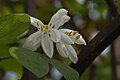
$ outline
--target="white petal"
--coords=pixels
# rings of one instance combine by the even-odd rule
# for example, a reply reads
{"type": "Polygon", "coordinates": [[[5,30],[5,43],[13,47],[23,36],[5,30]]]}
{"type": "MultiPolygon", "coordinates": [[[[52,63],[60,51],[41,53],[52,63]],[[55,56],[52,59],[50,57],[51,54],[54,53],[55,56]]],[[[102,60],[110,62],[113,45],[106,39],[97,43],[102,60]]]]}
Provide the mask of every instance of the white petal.
{"type": "Polygon", "coordinates": [[[36,27],[37,27],[38,30],[41,30],[41,27],[45,25],[38,19],[33,17],[30,17],[31,21],[31,24],[36,27]]]}
{"type": "Polygon", "coordinates": [[[60,32],[56,29],[52,29],[50,32],[51,39],[55,42],[59,42],[61,38],[61,36],[60,32]]]}
{"type": "Polygon", "coordinates": [[[68,51],[69,57],[73,63],[77,63],[78,59],[77,54],[73,47],[70,45],[65,45],[68,51]]]}
{"type": "Polygon", "coordinates": [[[86,43],[82,36],[83,35],[81,35],[78,33],[76,33],[73,37],[75,41],[76,44],[82,44],[86,45],[86,43]],[[80,36],[77,40],[76,37],[78,36],[80,36]]]}
{"type": "Polygon", "coordinates": [[[66,32],[70,32],[74,30],[66,29],[59,29],[61,32],[65,33],[66,32]]]}
{"type": "Polygon", "coordinates": [[[54,49],[53,44],[53,42],[50,38],[48,34],[44,34],[43,36],[42,34],[41,44],[44,51],[48,57],[52,58],[54,49]]]}
{"type": "MultiPolygon", "coordinates": [[[[69,37],[77,44],[82,44],[86,45],[86,43],[82,36],[82,35],[77,32],[75,35],[69,37]],[[75,38],[78,36],[80,36],[80,38],[78,39],[75,38]]],[[[59,31],[64,32],[62,33],[69,32],[73,31],[74,30],[66,29],[59,29],[59,31]]]]}
{"type": "Polygon", "coordinates": [[[61,20],[61,18],[64,18],[62,17],[66,15],[68,11],[64,9],[59,9],[61,10],[57,10],[59,11],[53,15],[48,25],[48,26],[52,28],[53,27],[57,24],[55,23],[59,23],[61,20]]]}
{"type": "Polygon", "coordinates": [[[22,47],[25,48],[29,49],[33,51],[35,51],[40,45],[41,37],[41,33],[42,32],[38,31],[34,33],[29,36],[25,41],[25,42],[22,47]]]}
{"type": "Polygon", "coordinates": [[[62,57],[68,57],[68,52],[64,44],[60,43],[56,43],[56,46],[57,50],[62,57]]]}
{"type": "Polygon", "coordinates": [[[60,20],[56,21],[55,26],[54,28],[57,29],[65,23],[69,21],[70,19],[70,17],[66,15],[62,16],[60,20]]]}
{"type": "Polygon", "coordinates": [[[63,42],[65,44],[74,44],[74,42],[70,37],[63,33],[61,33],[61,42],[63,42]]]}

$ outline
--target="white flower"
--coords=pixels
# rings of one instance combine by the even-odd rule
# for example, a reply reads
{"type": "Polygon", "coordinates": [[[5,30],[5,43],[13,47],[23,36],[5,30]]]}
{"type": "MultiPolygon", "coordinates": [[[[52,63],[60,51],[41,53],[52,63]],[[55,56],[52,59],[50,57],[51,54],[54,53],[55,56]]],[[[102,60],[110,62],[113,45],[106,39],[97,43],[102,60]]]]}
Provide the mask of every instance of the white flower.
{"type": "MultiPolygon", "coordinates": [[[[78,37],[78,39],[74,34],[73,37],[67,34],[66,32],[69,32],[69,29],[59,29],[58,31],[58,28],[68,21],[70,18],[67,14],[68,11],[64,9],[59,9],[61,10],[57,10],[59,11],[53,15],[48,25],[44,25],[41,21],[33,17],[30,17],[31,21],[31,24],[36,27],[37,27],[38,31],[32,34],[28,37],[23,45],[23,48],[26,48],[31,50],[34,51],[40,46],[42,46],[43,50],[48,57],[52,58],[54,50],[53,42],[57,43],[56,44],[57,49],[60,55],[64,57],[69,57],[72,61],[72,62],[76,63],[78,58],[77,59],[77,54],[74,49],[71,45],[72,43],[73,45],[75,41],[75,43],[79,43],[79,41],[77,42],[77,40],[81,38],[78,37]],[[73,38],[75,37],[76,39],[73,38]]],[[[71,31],[75,32],[72,30],[71,30],[71,31]]],[[[83,44],[85,43],[80,43],[82,44],[83,44]]]]}
{"type": "Polygon", "coordinates": [[[53,15],[48,25],[44,25],[41,21],[33,17],[30,17],[31,21],[31,24],[36,27],[37,27],[38,31],[29,36],[26,40],[23,46],[23,48],[25,48],[29,49],[33,51],[35,51],[40,45],[40,43],[42,47],[47,56],[50,56],[48,57],[52,58],[54,49],[53,44],[53,42],[59,42],[61,38],[62,39],[63,37],[63,42],[67,44],[72,44],[74,43],[67,35],[63,34],[61,34],[59,30],[57,30],[60,26],[67,22],[70,18],[71,17],[67,16],[67,13],[68,11],[64,9],[60,9],[57,13],[53,15]]]}
{"type": "MultiPolygon", "coordinates": [[[[65,57],[69,57],[73,63],[76,63],[78,60],[77,54],[73,47],[70,45],[66,44],[62,42],[57,42],[56,45],[57,50],[61,56],[65,57]]],[[[86,45],[86,43],[82,36],[76,31],[75,31],[68,29],[60,29],[59,31],[67,35],[77,44],[82,44],[86,45]]]]}

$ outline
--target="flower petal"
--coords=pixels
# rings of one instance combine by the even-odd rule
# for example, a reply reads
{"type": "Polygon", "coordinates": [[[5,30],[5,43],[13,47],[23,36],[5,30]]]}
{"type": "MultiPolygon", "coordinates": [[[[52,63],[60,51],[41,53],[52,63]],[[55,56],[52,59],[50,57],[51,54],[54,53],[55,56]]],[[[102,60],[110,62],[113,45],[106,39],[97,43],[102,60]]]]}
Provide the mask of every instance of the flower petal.
{"type": "Polygon", "coordinates": [[[33,51],[35,51],[40,45],[41,37],[41,33],[42,32],[38,31],[34,33],[29,36],[25,41],[25,42],[22,47],[25,48],[29,49],[33,51]]]}
{"type": "Polygon", "coordinates": [[[57,44],[56,42],[56,46],[57,50],[62,57],[68,57],[68,52],[64,44],[58,42],[57,44]]]}
{"type": "Polygon", "coordinates": [[[70,37],[65,34],[61,32],[61,42],[65,43],[63,44],[69,44],[67,45],[71,44],[74,44],[74,42],[70,37]]]}
{"type": "MultiPolygon", "coordinates": [[[[68,11],[64,9],[61,9],[57,11],[58,12],[54,14],[51,19],[48,25],[51,29],[53,27],[57,24],[60,23],[62,17],[63,19],[63,16],[66,16],[64,15],[68,16],[66,15],[68,11]]],[[[59,25],[58,27],[60,27],[59,25]]],[[[65,18],[66,20],[66,17],[65,18]]],[[[67,18],[68,18],[68,17],[67,16],[67,18]]]]}
{"type": "Polygon", "coordinates": [[[62,17],[61,18],[58,22],[57,21],[54,28],[57,29],[65,23],[69,21],[70,19],[70,17],[66,15],[65,15],[62,17]]]}
{"type": "Polygon", "coordinates": [[[86,43],[82,36],[83,35],[81,35],[78,33],[76,33],[73,37],[75,41],[76,44],[82,44],[86,45],[86,43]],[[78,38],[77,39],[77,37],[78,37],[78,38]]]}
{"type": "Polygon", "coordinates": [[[48,57],[52,58],[54,49],[53,45],[53,41],[50,39],[49,34],[44,34],[43,36],[42,34],[41,44],[44,51],[48,57]]]}
{"type": "Polygon", "coordinates": [[[74,30],[66,29],[59,29],[61,32],[65,33],[66,32],[70,32],[74,30]]]}
{"type": "Polygon", "coordinates": [[[38,30],[41,30],[41,27],[45,25],[38,19],[33,17],[30,17],[31,21],[31,24],[36,27],[37,27],[38,30]]]}
{"type": "Polygon", "coordinates": [[[61,38],[61,36],[60,32],[56,29],[52,29],[50,32],[51,39],[55,42],[59,42],[61,38]]]}
{"type": "Polygon", "coordinates": [[[77,44],[82,44],[86,45],[86,43],[82,36],[82,35],[77,32],[77,34],[75,31],[68,29],[60,29],[58,30],[64,33],[67,32],[75,32],[75,34],[70,36],[71,39],[77,44]]]}
{"type": "Polygon", "coordinates": [[[68,51],[69,57],[73,63],[77,63],[78,59],[77,54],[73,47],[70,45],[65,45],[65,47],[66,47],[68,51]]]}
{"type": "Polygon", "coordinates": [[[80,38],[74,42],[77,44],[82,44],[86,45],[86,43],[82,36],[80,34],[80,38]]]}

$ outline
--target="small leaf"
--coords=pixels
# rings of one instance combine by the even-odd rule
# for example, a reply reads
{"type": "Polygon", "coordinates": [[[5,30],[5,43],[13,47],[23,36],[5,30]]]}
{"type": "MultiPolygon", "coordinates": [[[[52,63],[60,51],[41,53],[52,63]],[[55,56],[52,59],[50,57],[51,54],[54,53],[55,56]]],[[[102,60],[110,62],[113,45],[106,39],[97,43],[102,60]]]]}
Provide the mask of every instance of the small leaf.
{"type": "Polygon", "coordinates": [[[12,47],[12,49],[11,47],[9,51],[11,55],[15,58],[25,67],[32,72],[39,78],[40,78],[47,74],[49,70],[48,62],[43,59],[43,58],[39,56],[39,53],[33,52],[29,50],[25,49],[12,47]]]}

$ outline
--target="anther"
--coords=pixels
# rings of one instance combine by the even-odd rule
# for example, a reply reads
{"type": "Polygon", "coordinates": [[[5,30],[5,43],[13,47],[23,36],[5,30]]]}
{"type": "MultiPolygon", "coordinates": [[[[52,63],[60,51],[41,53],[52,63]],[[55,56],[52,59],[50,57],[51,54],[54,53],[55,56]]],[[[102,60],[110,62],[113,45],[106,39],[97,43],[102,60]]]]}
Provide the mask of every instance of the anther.
{"type": "Polygon", "coordinates": [[[69,32],[65,32],[66,35],[69,35],[69,32]]]}
{"type": "Polygon", "coordinates": [[[74,30],[73,35],[74,35],[79,32],[75,31],[74,30]]]}
{"type": "Polygon", "coordinates": [[[72,35],[72,31],[70,31],[68,35],[71,36],[72,35]]]}
{"type": "Polygon", "coordinates": [[[76,36],[76,40],[77,40],[81,37],[80,36],[81,35],[76,36]]]}

